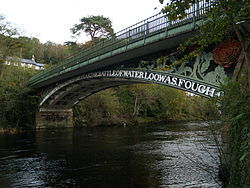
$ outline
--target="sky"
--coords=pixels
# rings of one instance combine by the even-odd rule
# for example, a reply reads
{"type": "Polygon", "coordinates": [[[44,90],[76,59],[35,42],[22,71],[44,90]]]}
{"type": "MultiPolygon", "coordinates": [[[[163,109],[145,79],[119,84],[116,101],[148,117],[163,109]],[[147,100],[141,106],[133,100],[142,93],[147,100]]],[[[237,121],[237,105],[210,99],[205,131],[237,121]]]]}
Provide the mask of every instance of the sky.
{"type": "MultiPolygon", "coordinates": [[[[61,44],[67,41],[73,41],[71,32],[70,31],[74,24],[80,23],[80,18],[95,15],[102,15],[109,18],[112,22],[114,31],[117,32],[128,27],[153,15],[159,13],[162,7],[158,0],[0,0],[0,14],[4,15],[6,20],[10,22],[22,30],[25,36],[38,38],[43,43],[49,41],[61,44]]],[[[89,40],[83,35],[77,42],[83,42],[89,40]]]]}

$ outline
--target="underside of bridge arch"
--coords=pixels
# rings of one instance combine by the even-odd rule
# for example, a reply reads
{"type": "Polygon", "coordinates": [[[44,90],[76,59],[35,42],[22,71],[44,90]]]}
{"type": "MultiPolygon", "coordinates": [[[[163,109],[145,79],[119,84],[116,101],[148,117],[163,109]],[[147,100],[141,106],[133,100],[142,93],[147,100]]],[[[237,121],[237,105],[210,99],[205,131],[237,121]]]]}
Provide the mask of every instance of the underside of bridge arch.
{"type": "Polygon", "coordinates": [[[130,81],[126,79],[120,79],[102,78],[100,79],[89,79],[82,81],[76,82],[72,84],[66,86],[59,89],[55,92],[42,103],[40,105],[40,109],[37,115],[36,120],[37,124],[37,128],[60,127],[73,127],[73,114],[72,109],[74,105],[97,92],[113,87],[124,85],[140,83],[146,83],[142,81],[130,81]]]}
{"type": "Polygon", "coordinates": [[[153,70],[131,69],[117,69],[115,70],[106,70],[88,73],[70,79],[60,83],[58,83],[53,86],[41,96],[40,109],[37,118],[38,125],[41,127],[45,124],[56,124],[59,126],[65,125],[69,125],[73,126],[72,116],[73,118],[72,110],[73,106],[77,104],[80,101],[93,94],[105,89],[118,86],[131,84],[142,83],[150,83],[159,84],[190,92],[199,95],[206,97],[212,97],[218,95],[217,86],[203,81],[197,80],[183,76],[170,73],[153,70]]]}
{"type": "Polygon", "coordinates": [[[106,89],[123,85],[133,84],[140,83],[146,83],[143,81],[132,81],[127,79],[111,78],[96,78],[94,79],[88,79],[81,81],[75,82],[59,89],[43,102],[43,100],[40,104],[40,109],[41,111],[52,110],[68,110],[72,109],[72,107],[82,100],[93,94],[106,89]]]}

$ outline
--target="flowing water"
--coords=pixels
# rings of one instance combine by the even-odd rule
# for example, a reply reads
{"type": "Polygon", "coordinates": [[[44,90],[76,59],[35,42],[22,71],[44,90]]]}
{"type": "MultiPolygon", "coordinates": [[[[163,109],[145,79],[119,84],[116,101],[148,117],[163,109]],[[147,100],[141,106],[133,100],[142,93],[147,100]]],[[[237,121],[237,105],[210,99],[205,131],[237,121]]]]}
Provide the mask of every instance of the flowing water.
{"type": "Polygon", "coordinates": [[[171,188],[220,187],[217,175],[219,161],[217,147],[212,136],[208,132],[206,123],[175,123],[162,125],[116,127],[105,127],[73,129],[42,130],[14,135],[0,135],[0,188],[19,187],[17,188],[30,187],[59,187],[108,188],[171,188]]]}

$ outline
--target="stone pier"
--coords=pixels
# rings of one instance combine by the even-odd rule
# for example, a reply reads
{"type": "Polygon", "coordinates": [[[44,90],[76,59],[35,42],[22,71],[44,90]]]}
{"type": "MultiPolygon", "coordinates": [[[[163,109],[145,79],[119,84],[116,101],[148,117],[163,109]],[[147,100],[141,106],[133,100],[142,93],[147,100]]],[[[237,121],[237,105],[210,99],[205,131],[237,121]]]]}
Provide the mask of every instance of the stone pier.
{"type": "Polygon", "coordinates": [[[36,115],[36,128],[60,128],[69,127],[73,127],[73,114],[72,109],[67,110],[49,109],[40,109],[40,110],[36,115]]]}

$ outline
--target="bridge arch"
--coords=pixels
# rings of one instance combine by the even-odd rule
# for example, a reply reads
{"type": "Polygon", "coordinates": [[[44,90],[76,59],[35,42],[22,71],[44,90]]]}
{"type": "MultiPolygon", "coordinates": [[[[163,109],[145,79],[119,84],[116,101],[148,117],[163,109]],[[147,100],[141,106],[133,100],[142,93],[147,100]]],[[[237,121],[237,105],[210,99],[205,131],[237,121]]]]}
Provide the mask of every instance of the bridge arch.
{"type": "Polygon", "coordinates": [[[136,69],[123,69],[103,70],[94,72],[86,73],[70,79],[66,81],[59,84],[44,95],[40,103],[40,109],[66,109],[64,110],[71,109],[76,104],[80,101],[89,96],[97,92],[105,89],[122,85],[132,84],[139,83],[151,83],[163,85],[171,87],[189,92],[205,97],[212,97],[217,96],[220,94],[217,86],[207,82],[192,78],[181,75],[156,70],[136,69]]]}

